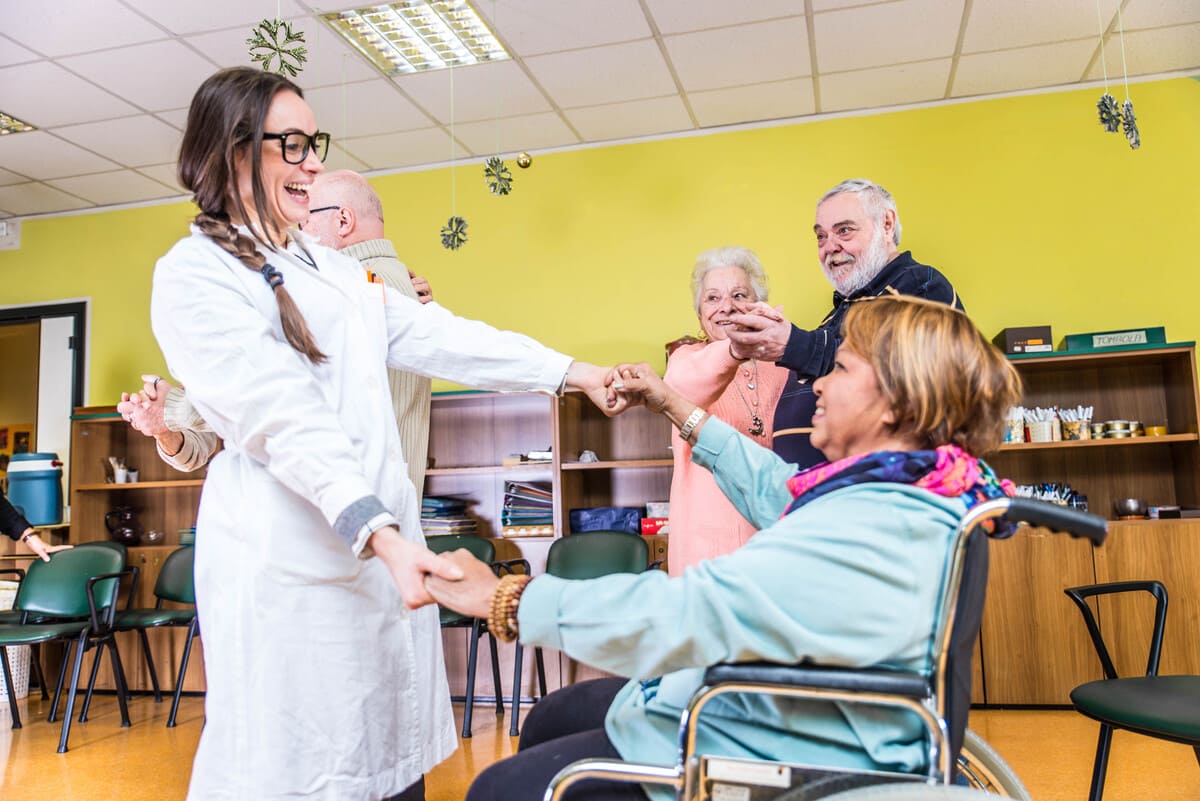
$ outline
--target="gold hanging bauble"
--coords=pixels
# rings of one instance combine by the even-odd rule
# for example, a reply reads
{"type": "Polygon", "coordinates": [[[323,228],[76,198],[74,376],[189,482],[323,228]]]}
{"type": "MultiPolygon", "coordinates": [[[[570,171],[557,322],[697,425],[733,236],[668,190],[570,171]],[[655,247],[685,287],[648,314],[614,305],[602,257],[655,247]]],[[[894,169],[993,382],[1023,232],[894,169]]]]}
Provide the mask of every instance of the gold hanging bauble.
{"type": "Polygon", "coordinates": [[[526,152],[520,152],[516,159],[518,166],[522,168],[528,168],[532,162],[532,157],[526,152]]]}

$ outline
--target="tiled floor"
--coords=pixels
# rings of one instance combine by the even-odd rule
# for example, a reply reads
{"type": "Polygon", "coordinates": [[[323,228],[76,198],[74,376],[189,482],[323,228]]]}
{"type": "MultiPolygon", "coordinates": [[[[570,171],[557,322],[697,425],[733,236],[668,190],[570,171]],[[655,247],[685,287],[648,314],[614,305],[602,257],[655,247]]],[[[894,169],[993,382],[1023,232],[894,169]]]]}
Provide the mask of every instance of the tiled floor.
{"type": "MultiPolygon", "coordinates": [[[[157,705],[148,697],[136,697],[131,703],[132,728],[120,729],[116,700],[111,695],[97,698],[88,724],[74,724],[68,754],[56,754],[59,726],[44,721],[48,705],[36,698],[21,702],[25,727],[15,732],[9,728],[7,706],[0,713],[0,756],[4,761],[0,798],[9,801],[181,801],[185,796],[192,758],[202,725],[202,700],[185,697],[176,729],[164,728],[168,704],[157,705]]],[[[1036,801],[1087,801],[1097,725],[1070,711],[987,711],[972,712],[971,726],[990,742],[1020,775],[1036,801]]],[[[1189,747],[1118,732],[1115,738],[1105,801],[1187,801],[1200,798],[1200,767],[1189,747]]],[[[494,760],[511,753],[515,742],[508,737],[504,720],[485,707],[476,708],[474,737],[428,776],[428,801],[460,801],[471,778],[494,760]]]]}

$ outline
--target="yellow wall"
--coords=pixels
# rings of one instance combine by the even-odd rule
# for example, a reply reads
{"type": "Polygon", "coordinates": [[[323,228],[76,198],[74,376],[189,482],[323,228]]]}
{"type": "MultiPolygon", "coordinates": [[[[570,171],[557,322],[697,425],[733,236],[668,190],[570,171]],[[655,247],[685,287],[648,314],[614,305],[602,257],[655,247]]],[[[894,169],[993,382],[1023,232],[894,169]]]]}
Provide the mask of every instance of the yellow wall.
{"type": "MultiPolygon", "coordinates": [[[[817,265],[811,227],[814,201],[843,177],[870,177],[888,187],[898,199],[906,249],[949,275],[979,326],[989,336],[1008,325],[1051,324],[1057,343],[1066,333],[1161,324],[1172,342],[1200,337],[1191,301],[1200,294],[1192,240],[1200,214],[1200,81],[1179,79],[1132,86],[1145,145],[1133,153],[1119,135],[1105,134],[1096,121],[1097,90],[1054,93],[539,156],[527,171],[510,162],[516,181],[513,195],[494,198],[483,185],[481,164],[457,167],[457,213],[469,219],[471,240],[459,253],[441,249],[437,232],[451,212],[450,175],[446,169],[375,178],[388,216],[388,231],[406,262],[430,278],[437,299],[461,314],[525,332],[579,358],[600,362],[640,358],[662,366],[662,343],[696,329],[687,283],[692,261],[699,250],[739,243],[757,250],[772,278],[772,297],[796,323],[815,325],[830,306],[830,290],[817,265]]],[[[187,203],[25,222],[20,251],[0,253],[3,305],[91,296],[90,403],[111,403],[145,370],[166,371],[148,327],[149,280],[155,259],[186,231],[187,203]]]]}

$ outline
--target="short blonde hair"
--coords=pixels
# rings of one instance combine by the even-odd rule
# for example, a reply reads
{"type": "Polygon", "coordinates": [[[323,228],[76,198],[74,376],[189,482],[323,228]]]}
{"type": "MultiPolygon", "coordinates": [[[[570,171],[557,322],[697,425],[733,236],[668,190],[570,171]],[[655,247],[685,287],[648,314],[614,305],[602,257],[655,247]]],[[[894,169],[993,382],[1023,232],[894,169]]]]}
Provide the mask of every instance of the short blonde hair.
{"type": "Polygon", "coordinates": [[[914,436],[929,448],[953,443],[974,455],[981,456],[1000,446],[1008,410],[1019,402],[1022,392],[1020,376],[999,350],[988,342],[964,313],[945,304],[916,298],[887,295],[853,304],[844,321],[843,345],[873,366],[881,391],[895,416],[895,433],[914,436]]]}

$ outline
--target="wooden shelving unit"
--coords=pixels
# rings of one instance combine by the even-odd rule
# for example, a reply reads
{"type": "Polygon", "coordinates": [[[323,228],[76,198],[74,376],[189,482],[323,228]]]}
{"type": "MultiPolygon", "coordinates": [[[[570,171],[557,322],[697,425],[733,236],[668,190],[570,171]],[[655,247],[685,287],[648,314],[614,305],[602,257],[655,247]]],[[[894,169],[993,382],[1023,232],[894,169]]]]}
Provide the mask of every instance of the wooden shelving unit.
{"type": "MultiPolygon", "coordinates": [[[[1072,687],[1102,676],[1081,618],[1061,590],[1071,586],[1114,580],[1159,579],[1167,585],[1171,600],[1165,654],[1171,654],[1171,672],[1200,672],[1200,653],[1191,623],[1200,616],[1200,519],[1115,521],[1114,500],[1127,497],[1141,498],[1151,505],[1200,505],[1200,433],[1194,342],[1159,347],[1080,354],[1057,354],[1012,359],[1025,383],[1025,406],[1094,406],[1094,421],[1121,419],[1168,427],[1167,436],[1005,445],[988,459],[997,472],[1021,485],[1063,481],[1089,498],[1089,511],[1111,520],[1108,542],[1100,548],[1040,529],[1021,529],[1012,539],[992,543],[988,596],[981,636],[984,690],[973,699],[991,704],[1067,705],[1072,687]]],[[[1107,600],[1099,607],[1101,626],[1113,642],[1121,642],[1117,668],[1132,676],[1144,670],[1144,657],[1133,654],[1147,639],[1121,626],[1118,606],[1107,600]]]]}

